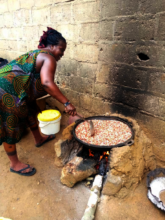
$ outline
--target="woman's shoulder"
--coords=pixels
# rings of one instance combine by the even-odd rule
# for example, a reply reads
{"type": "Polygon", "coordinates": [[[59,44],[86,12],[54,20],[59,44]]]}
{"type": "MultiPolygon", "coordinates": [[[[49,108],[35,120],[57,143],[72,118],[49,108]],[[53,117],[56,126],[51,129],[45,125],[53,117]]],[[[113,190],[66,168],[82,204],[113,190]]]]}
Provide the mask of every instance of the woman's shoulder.
{"type": "Polygon", "coordinates": [[[49,55],[53,57],[55,56],[50,52],[45,50],[39,49],[41,50],[37,49],[39,50],[35,50],[39,52],[38,53],[44,54],[45,55],[49,55]]]}

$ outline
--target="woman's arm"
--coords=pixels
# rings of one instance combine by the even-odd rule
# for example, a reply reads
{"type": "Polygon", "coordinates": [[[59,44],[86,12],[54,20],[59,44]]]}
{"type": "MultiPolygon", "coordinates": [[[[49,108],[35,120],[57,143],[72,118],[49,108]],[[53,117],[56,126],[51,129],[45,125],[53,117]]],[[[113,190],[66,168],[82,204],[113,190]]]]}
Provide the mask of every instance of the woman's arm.
{"type": "Polygon", "coordinates": [[[51,96],[55,98],[60,102],[63,104],[67,102],[68,100],[61,92],[57,86],[54,81],[54,76],[56,69],[56,63],[54,58],[52,57],[45,59],[42,66],[40,73],[41,83],[43,86],[46,92],[50,94],[51,96]]]}
{"type": "MultiPolygon", "coordinates": [[[[43,61],[42,69],[41,67],[40,73],[41,83],[43,86],[46,92],[63,104],[67,102],[68,102],[68,100],[61,92],[57,86],[54,81],[54,76],[56,69],[56,64],[55,59],[51,56],[47,58],[43,61]]],[[[75,107],[71,104],[65,108],[66,112],[67,112],[72,115],[76,115],[76,111],[75,107]]]]}

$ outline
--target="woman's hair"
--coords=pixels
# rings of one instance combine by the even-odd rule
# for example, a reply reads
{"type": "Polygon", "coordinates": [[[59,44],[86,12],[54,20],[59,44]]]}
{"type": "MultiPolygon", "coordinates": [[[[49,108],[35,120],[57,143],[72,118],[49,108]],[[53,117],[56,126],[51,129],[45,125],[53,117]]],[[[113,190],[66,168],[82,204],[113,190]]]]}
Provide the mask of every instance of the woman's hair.
{"type": "Polygon", "coordinates": [[[43,31],[43,35],[40,38],[40,39],[39,43],[38,48],[44,48],[48,46],[49,45],[58,45],[60,40],[61,41],[62,41],[66,43],[66,41],[64,37],[57,31],[56,30],[49,27],[47,27],[47,31],[43,31]]]}

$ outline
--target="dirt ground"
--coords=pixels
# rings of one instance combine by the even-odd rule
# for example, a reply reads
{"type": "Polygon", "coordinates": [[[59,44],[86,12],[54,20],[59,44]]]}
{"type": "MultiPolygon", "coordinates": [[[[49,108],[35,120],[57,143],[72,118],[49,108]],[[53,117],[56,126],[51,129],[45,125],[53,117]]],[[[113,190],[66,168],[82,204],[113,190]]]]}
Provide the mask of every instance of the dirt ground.
{"type": "MultiPolygon", "coordinates": [[[[9,171],[9,161],[1,145],[0,150],[0,174],[1,172],[0,181],[0,216],[11,218],[13,220],[80,220],[83,215],[90,193],[89,189],[85,187],[84,183],[82,182],[71,188],[66,187],[60,183],[61,168],[54,167],[54,143],[61,137],[61,132],[57,135],[56,139],[47,143],[40,148],[35,148],[33,137],[28,129],[27,133],[17,146],[18,153],[20,158],[23,162],[28,163],[37,169],[37,173],[31,177],[20,176],[9,171]]],[[[97,209],[95,220],[156,220],[165,220],[165,213],[157,209],[146,197],[147,191],[145,181],[144,179],[143,181],[129,199],[123,200],[119,200],[116,198],[106,196],[102,196],[97,209]]]]}

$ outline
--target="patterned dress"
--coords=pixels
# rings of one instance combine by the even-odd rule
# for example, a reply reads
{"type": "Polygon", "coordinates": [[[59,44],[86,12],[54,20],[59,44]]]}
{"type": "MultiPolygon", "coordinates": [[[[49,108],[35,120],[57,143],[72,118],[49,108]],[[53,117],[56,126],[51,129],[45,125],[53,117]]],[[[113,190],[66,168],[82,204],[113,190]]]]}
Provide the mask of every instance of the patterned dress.
{"type": "Polygon", "coordinates": [[[35,50],[27,53],[12,61],[8,64],[0,69],[0,145],[4,142],[10,144],[14,144],[18,142],[21,138],[24,132],[24,129],[28,126],[33,125],[36,121],[35,122],[34,112],[36,112],[35,103],[34,105],[36,99],[47,94],[41,85],[40,74],[36,72],[36,58],[39,53],[45,53],[54,56],[50,53],[42,50],[35,50]]]}

